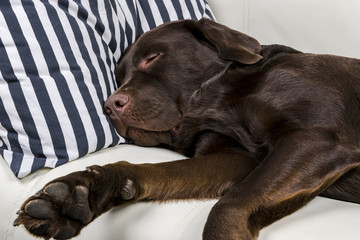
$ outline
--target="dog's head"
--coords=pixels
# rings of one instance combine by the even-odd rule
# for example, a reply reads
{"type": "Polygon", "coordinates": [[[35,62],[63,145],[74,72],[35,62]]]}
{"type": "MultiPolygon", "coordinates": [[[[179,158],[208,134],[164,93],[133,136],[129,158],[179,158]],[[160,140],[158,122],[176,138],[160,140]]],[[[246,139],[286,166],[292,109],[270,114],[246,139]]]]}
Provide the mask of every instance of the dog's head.
{"type": "Polygon", "coordinates": [[[116,69],[116,77],[120,88],[105,102],[105,110],[110,117],[119,134],[132,140],[138,145],[151,146],[162,144],[171,144],[172,135],[186,113],[186,108],[189,98],[195,90],[199,89],[202,83],[223,70],[232,60],[244,64],[254,64],[262,58],[259,54],[261,49],[260,44],[253,38],[206,19],[203,19],[197,22],[190,20],[171,22],[162,25],[140,36],[135,43],[130,46],[124,54],[116,69]]]}

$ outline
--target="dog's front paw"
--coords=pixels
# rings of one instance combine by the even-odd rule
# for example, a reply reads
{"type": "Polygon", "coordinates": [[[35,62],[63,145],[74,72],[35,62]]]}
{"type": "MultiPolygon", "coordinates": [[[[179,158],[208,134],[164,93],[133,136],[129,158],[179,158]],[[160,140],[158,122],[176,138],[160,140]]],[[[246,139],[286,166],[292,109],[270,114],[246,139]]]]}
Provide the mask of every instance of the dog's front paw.
{"type": "Polygon", "coordinates": [[[88,188],[80,185],[70,189],[66,183],[62,182],[55,182],[50,184],[26,201],[18,212],[18,217],[14,223],[15,226],[23,224],[28,231],[37,236],[40,236],[45,238],[68,239],[78,234],[82,228],[90,222],[94,215],[90,208],[88,200],[89,192],[88,188]]]}
{"type": "Polygon", "coordinates": [[[93,166],[86,171],[76,172],[57,179],[49,183],[40,191],[25,201],[17,213],[18,217],[14,222],[14,227],[23,224],[28,231],[34,235],[47,239],[51,238],[58,239],[69,239],[79,234],[82,228],[102,213],[114,206],[131,199],[135,196],[135,188],[132,181],[128,179],[119,179],[107,168],[97,166],[93,166]]]}

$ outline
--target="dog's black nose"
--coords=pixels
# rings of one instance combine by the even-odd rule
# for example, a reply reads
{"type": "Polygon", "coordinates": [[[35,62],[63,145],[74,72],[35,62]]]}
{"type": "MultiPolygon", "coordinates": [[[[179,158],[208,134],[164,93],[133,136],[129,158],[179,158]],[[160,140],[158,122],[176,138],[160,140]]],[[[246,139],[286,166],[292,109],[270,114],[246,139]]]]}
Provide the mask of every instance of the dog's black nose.
{"type": "Polygon", "coordinates": [[[116,111],[117,112],[122,110],[125,105],[129,102],[129,96],[125,94],[121,93],[116,93],[118,94],[113,94],[113,95],[109,97],[105,103],[105,110],[108,115],[109,115],[114,111],[116,111]]]}

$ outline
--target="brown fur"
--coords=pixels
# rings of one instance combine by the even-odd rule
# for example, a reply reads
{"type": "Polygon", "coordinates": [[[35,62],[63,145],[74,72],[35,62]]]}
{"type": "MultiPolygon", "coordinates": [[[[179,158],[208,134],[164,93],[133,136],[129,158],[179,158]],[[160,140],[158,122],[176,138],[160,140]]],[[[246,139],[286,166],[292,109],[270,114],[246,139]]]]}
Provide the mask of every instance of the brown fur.
{"type": "Polygon", "coordinates": [[[52,181],[41,191],[27,200],[23,205],[15,225],[23,224],[33,234],[46,237],[69,238],[78,234],[82,228],[99,215],[115,206],[141,201],[154,200],[220,198],[218,202],[211,211],[204,229],[203,239],[210,240],[231,239],[252,240],[257,238],[260,229],[297,210],[319,195],[360,203],[360,60],[328,55],[305,54],[288,47],[276,45],[262,46],[253,38],[216,23],[204,19],[198,22],[188,20],[168,23],[142,35],[126,52],[116,71],[119,88],[106,102],[105,109],[119,133],[141,146],[165,146],[186,155],[189,159],[165,163],[136,165],[125,162],[93,167],[84,172],[77,172],[52,181]],[[39,209],[45,209],[45,213],[39,217],[39,209]],[[83,209],[76,208],[78,204],[86,205],[83,209]]]}

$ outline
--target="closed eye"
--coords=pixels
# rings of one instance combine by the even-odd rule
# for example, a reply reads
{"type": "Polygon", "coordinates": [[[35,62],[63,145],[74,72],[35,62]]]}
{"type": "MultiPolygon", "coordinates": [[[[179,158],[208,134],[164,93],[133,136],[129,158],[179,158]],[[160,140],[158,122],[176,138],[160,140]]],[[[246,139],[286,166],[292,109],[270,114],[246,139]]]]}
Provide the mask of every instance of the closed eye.
{"type": "Polygon", "coordinates": [[[141,61],[140,66],[141,68],[145,68],[149,67],[152,63],[156,61],[161,54],[162,53],[156,53],[152,54],[147,57],[141,61]]]}

